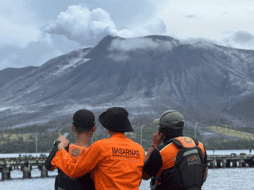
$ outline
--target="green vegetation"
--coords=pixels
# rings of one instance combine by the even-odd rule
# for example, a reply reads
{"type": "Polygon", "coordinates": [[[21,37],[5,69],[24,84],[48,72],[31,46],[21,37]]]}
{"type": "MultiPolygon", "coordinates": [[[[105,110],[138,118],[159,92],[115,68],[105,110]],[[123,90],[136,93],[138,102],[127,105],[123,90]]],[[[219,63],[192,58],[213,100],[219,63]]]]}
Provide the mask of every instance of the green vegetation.
{"type": "Polygon", "coordinates": [[[250,140],[254,140],[254,134],[233,129],[232,126],[227,125],[219,126],[209,125],[211,126],[207,126],[206,128],[216,133],[221,134],[226,136],[230,136],[238,138],[246,139],[250,140]]]}
{"type": "MultiPolygon", "coordinates": [[[[36,128],[40,130],[37,130],[37,135],[38,139],[37,144],[37,152],[45,152],[50,151],[53,147],[53,143],[58,137],[58,129],[50,133],[44,131],[40,129],[44,128],[40,126],[30,126],[23,128],[24,133],[17,134],[18,130],[20,132],[21,128],[14,130],[9,130],[8,133],[10,134],[1,134],[0,137],[1,141],[0,148],[0,153],[8,153],[31,152],[36,152],[36,143],[35,134],[36,128]],[[12,135],[11,131],[16,133],[12,135]],[[31,137],[32,134],[35,137],[31,137]]],[[[142,145],[147,151],[151,145],[153,134],[158,131],[158,126],[150,123],[145,125],[142,130],[142,145]]],[[[126,133],[126,136],[130,138],[137,143],[141,144],[141,140],[140,127],[133,125],[135,132],[126,133]]],[[[93,136],[93,142],[105,138],[109,137],[105,129],[100,126],[97,126],[97,130],[93,136]]],[[[76,139],[75,135],[72,131],[70,126],[61,130],[61,134],[69,133],[67,138],[71,143],[75,143],[76,139]]],[[[184,135],[187,136],[194,137],[194,130],[187,127],[184,130],[184,135]]],[[[201,141],[201,136],[197,132],[197,139],[201,141]]]]}
{"type": "MultiPolygon", "coordinates": [[[[11,153],[30,152],[28,153],[36,152],[36,144],[35,131],[34,133],[11,134],[11,133],[12,132],[8,131],[9,134],[5,134],[1,133],[0,138],[1,143],[0,144],[0,153],[11,153]],[[31,134],[34,136],[32,138],[31,134]]],[[[50,152],[53,147],[53,143],[59,136],[59,132],[57,128],[55,131],[49,132],[44,131],[44,132],[40,131],[40,134],[37,130],[37,152],[50,152]]],[[[69,133],[68,138],[67,136],[68,140],[72,143],[76,143],[76,139],[75,135],[71,129],[71,127],[67,127],[63,129],[62,129],[60,133],[60,134],[69,133]]],[[[104,131],[104,133],[94,134],[93,141],[109,137],[108,136],[104,131]]],[[[30,131],[26,129],[33,127],[35,128],[39,126],[30,126],[24,128],[24,131],[30,131]]]]}
{"type": "MultiPolygon", "coordinates": [[[[53,147],[53,143],[59,136],[59,128],[61,134],[68,133],[68,140],[72,143],[76,142],[75,134],[72,132],[71,127],[72,116],[65,116],[57,120],[46,123],[45,124],[29,126],[15,129],[5,129],[0,131],[0,153],[36,152],[36,141],[35,136],[36,130],[38,139],[37,144],[37,152],[49,152],[53,147]]],[[[254,142],[254,131],[251,127],[247,128],[242,128],[242,130],[235,129],[226,122],[220,124],[208,124],[212,122],[210,120],[206,127],[214,132],[218,133],[218,137],[207,138],[203,137],[197,132],[197,139],[204,144],[207,150],[217,149],[251,149],[254,142]],[[233,137],[233,139],[225,138],[229,136],[233,137]]],[[[144,116],[137,116],[131,122],[135,132],[125,133],[127,137],[140,144],[141,144],[141,126],[143,126],[142,131],[142,145],[146,151],[148,150],[152,142],[153,134],[158,131],[158,126],[152,123],[154,117],[144,116]]],[[[91,141],[91,143],[104,138],[108,138],[109,136],[106,130],[99,123],[97,119],[96,121],[97,129],[91,141]]],[[[184,136],[194,137],[194,128],[187,125],[186,124],[183,133],[184,136]]],[[[98,118],[97,114],[94,115],[98,118]]]]}
{"type": "Polygon", "coordinates": [[[248,140],[244,139],[242,140],[238,140],[228,141],[224,139],[226,138],[221,137],[219,138],[212,138],[208,139],[208,146],[206,146],[206,149],[213,150],[225,150],[242,149],[253,149],[254,140],[248,140]]]}

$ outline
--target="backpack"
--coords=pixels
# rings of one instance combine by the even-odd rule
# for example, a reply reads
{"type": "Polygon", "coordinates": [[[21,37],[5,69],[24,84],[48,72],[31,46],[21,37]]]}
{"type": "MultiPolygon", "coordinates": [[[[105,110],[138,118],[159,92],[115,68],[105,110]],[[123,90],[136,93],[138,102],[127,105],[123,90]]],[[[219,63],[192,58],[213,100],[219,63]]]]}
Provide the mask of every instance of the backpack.
{"type": "MultiPolygon", "coordinates": [[[[199,142],[193,138],[193,140],[195,143],[196,147],[191,148],[187,148],[183,146],[181,142],[176,138],[171,139],[169,143],[173,142],[174,144],[180,148],[179,152],[177,154],[175,161],[175,166],[169,169],[163,171],[161,175],[157,177],[152,177],[150,189],[152,190],[161,189],[172,189],[183,190],[196,187],[201,189],[202,185],[206,181],[208,169],[207,162],[207,156],[205,151],[205,158],[203,155],[201,148],[198,147],[199,142]],[[194,170],[195,175],[192,174],[194,170]],[[167,187],[164,185],[168,185],[167,187]]],[[[191,142],[189,137],[182,137],[187,143],[191,142]]]]}

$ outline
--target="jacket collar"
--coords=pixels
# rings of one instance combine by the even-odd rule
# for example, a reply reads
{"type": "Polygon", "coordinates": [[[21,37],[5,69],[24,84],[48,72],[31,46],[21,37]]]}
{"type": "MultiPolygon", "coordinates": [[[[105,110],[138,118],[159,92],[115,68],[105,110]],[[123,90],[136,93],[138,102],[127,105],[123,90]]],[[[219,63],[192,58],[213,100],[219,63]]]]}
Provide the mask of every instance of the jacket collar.
{"type": "Polygon", "coordinates": [[[113,134],[110,138],[113,138],[111,137],[116,138],[114,137],[119,138],[119,137],[122,138],[122,137],[126,138],[126,135],[123,133],[117,133],[113,134]]]}

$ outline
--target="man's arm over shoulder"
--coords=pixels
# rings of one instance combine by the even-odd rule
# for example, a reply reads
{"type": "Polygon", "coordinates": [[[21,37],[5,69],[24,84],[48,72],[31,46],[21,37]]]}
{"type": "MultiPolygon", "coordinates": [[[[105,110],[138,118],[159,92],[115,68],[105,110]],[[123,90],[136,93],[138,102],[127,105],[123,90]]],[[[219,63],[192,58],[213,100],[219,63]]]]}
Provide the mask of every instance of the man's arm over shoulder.
{"type": "Polygon", "coordinates": [[[159,172],[162,166],[162,158],[158,149],[154,148],[151,153],[151,154],[144,164],[143,171],[142,179],[147,180],[151,178],[151,176],[156,176],[159,172]]]}
{"type": "Polygon", "coordinates": [[[77,178],[82,176],[86,174],[94,168],[99,162],[99,161],[103,159],[102,148],[100,143],[98,142],[94,142],[87,150],[87,151],[82,154],[77,161],[64,149],[60,149],[62,150],[56,152],[55,158],[52,160],[52,164],[56,165],[59,168],[68,176],[72,178],[77,178]]]}

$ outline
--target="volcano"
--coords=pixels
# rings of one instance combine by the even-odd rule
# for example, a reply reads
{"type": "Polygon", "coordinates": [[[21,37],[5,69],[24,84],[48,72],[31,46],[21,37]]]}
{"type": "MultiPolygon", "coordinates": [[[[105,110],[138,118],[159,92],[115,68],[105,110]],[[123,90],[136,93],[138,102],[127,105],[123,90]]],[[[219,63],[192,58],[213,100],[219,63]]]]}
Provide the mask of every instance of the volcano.
{"type": "MultiPolygon", "coordinates": [[[[125,39],[120,37],[106,36],[94,47],[77,50],[50,60],[39,67],[34,67],[15,69],[11,68],[0,71],[0,126],[28,124],[34,122],[44,122],[68,114],[72,114],[79,109],[84,108],[92,110],[104,110],[114,106],[123,106],[133,115],[138,114],[159,115],[167,109],[180,109],[185,110],[190,107],[197,111],[201,105],[206,105],[206,109],[210,109],[213,114],[213,108],[223,107],[225,113],[240,101],[249,97],[253,97],[254,91],[254,51],[237,49],[220,46],[206,42],[186,43],[167,36],[149,36],[125,39]],[[10,74],[14,76],[9,78],[10,74]]],[[[246,108],[246,112],[251,111],[246,108]]],[[[190,118],[187,113],[186,118],[190,118]]]]}

